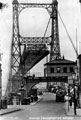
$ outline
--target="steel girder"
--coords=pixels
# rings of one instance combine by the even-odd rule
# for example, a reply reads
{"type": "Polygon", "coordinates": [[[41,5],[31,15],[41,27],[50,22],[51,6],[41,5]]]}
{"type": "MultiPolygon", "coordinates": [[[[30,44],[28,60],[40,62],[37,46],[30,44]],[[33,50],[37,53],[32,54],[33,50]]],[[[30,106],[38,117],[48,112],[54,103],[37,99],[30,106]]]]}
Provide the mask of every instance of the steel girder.
{"type": "Polygon", "coordinates": [[[11,76],[15,74],[17,71],[20,63],[21,51],[20,45],[19,32],[19,27],[18,14],[18,4],[13,4],[13,28],[12,41],[11,55],[11,76]]]}
{"type": "Polygon", "coordinates": [[[35,44],[45,44],[49,45],[51,42],[50,38],[52,37],[22,37],[20,34],[20,38],[21,44],[25,44],[29,45],[32,44],[30,45],[35,44]]]}

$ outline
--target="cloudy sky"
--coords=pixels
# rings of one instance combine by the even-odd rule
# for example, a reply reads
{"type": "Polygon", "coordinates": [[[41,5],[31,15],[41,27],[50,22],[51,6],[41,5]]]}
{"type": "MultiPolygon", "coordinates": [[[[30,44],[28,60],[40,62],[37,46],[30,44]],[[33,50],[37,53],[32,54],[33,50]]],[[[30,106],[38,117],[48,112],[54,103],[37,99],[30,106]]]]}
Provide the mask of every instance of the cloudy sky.
{"type": "MultiPolygon", "coordinates": [[[[12,38],[12,26],[13,22],[12,15],[13,17],[12,4],[12,0],[0,0],[0,2],[7,3],[8,7],[0,11],[0,38],[2,51],[3,55],[2,62],[2,77],[3,95],[4,93],[9,76],[9,67],[11,46],[12,38]]],[[[19,20],[20,34],[23,36],[43,36],[45,29],[49,19],[49,15],[47,11],[44,9],[29,9],[27,8],[22,11],[19,17],[19,20]]],[[[81,44],[81,33],[80,35],[81,27],[81,10],[79,2],[79,0],[58,0],[59,4],[58,3],[58,8],[61,16],[64,22],[74,44],[76,43],[76,27],[77,29],[77,38],[79,42],[77,43],[80,43],[79,46],[78,51],[79,49],[79,53],[81,53],[81,49],[80,48],[81,44]]],[[[59,17],[59,35],[61,51],[61,54],[65,56],[65,58],[70,60],[74,60],[76,59],[76,55],[74,50],[66,33],[62,23],[59,17]]],[[[47,61],[44,59],[37,65],[32,69],[32,72],[36,72],[39,70],[39,74],[43,75],[43,64],[47,61]],[[39,69],[40,67],[42,69],[39,69]]],[[[50,2],[53,0],[19,0],[19,2],[42,2],[50,2]]],[[[50,34],[50,24],[46,35],[49,36],[50,34]]]]}

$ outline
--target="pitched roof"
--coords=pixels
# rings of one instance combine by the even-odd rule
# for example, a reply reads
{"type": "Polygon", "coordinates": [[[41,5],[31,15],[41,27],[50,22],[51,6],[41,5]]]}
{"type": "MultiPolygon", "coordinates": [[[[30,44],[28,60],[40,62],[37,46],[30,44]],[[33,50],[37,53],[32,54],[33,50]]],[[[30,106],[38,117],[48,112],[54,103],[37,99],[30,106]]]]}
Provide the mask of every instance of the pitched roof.
{"type": "Polygon", "coordinates": [[[64,59],[55,59],[57,60],[53,60],[43,65],[75,65],[77,63],[75,62],[70,60],[64,59]]]}

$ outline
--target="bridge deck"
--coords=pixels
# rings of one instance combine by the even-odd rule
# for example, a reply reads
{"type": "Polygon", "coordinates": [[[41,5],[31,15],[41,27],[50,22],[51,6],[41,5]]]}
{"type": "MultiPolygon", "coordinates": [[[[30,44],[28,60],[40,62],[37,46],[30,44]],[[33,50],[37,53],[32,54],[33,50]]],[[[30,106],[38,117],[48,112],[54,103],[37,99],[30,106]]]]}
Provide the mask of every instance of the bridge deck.
{"type": "Polygon", "coordinates": [[[49,52],[48,50],[28,50],[30,51],[25,51],[25,52],[22,56],[22,66],[24,66],[25,70],[25,74],[27,72],[35,65],[50,53],[49,52]]]}
{"type": "Polygon", "coordinates": [[[34,78],[31,76],[27,77],[25,77],[26,81],[31,82],[38,82],[36,81],[41,82],[63,82],[67,83],[68,81],[68,80],[67,76],[57,77],[34,77],[34,78]]]}

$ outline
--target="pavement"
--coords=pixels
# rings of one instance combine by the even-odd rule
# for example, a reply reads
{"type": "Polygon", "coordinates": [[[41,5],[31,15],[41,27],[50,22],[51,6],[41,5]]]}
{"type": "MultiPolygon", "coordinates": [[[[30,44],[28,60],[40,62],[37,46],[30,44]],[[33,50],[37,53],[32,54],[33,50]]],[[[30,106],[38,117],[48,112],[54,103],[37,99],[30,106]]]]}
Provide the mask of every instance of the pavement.
{"type": "MultiPolygon", "coordinates": [[[[69,116],[74,116],[74,103],[72,103],[72,107],[69,106],[68,101],[65,102],[65,106],[66,114],[69,116]]],[[[81,117],[81,108],[76,108],[76,111],[77,115],[75,116],[81,117]]]]}
{"type": "MultiPolygon", "coordinates": [[[[0,112],[0,116],[4,115],[15,112],[25,109],[27,106],[28,105],[8,105],[6,109],[1,109],[0,112]]],[[[30,103],[30,105],[34,105],[42,99],[42,97],[40,95],[38,98],[38,101],[30,103]]]]}
{"type": "MultiPolygon", "coordinates": [[[[11,113],[19,111],[24,109],[29,105],[9,105],[8,104],[7,109],[1,109],[0,112],[0,116],[11,113]]],[[[66,114],[69,116],[74,116],[74,104],[72,102],[72,107],[69,106],[68,101],[66,101],[65,104],[64,109],[65,107],[66,114]]],[[[76,110],[77,114],[77,116],[81,117],[81,108],[77,108],[76,110]]],[[[34,105],[42,99],[42,95],[41,97],[40,95],[38,101],[30,103],[30,105],[34,105]]]]}
{"type": "Polygon", "coordinates": [[[8,105],[6,109],[1,109],[0,112],[0,116],[3,115],[8,114],[14,112],[20,111],[21,109],[19,106],[15,105],[8,105]]]}

